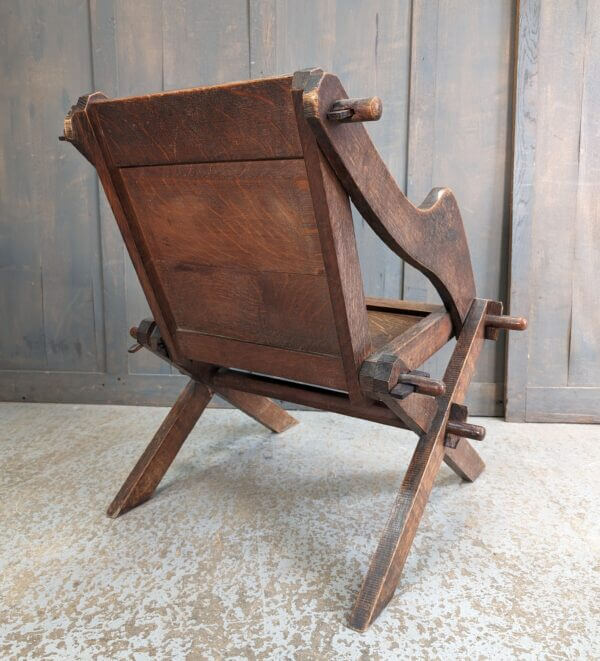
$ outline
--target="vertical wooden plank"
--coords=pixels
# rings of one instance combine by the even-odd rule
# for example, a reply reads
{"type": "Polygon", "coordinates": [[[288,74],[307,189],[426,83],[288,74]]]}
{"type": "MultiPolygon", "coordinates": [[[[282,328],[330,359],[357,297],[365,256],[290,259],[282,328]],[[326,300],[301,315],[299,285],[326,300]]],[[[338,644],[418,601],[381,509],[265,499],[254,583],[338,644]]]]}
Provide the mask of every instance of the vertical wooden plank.
{"type": "MultiPolygon", "coordinates": [[[[118,96],[127,96],[159,91],[163,90],[163,11],[162,0],[115,0],[115,39],[118,80],[118,96]]],[[[125,262],[124,277],[125,288],[126,322],[127,327],[137,325],[141,319],[152,315],[150,311],[131,261],[127,255],[125,262]]],[[[129,355],[129,372],[137,374],[148,373],[170,373],[170,366],[147,351],[129,355]]]]}
{"type": "Polygon", "coordinates": [[[15,294],[24,296],[24,303],[33,305],[31,311],[16,312],[23,307],[18,303],[10,315],[28,328],[15,328],[10,332],[25,349],[25,363],[54,370],[97,371],[104,367],[101,282],[96,195],[93,172],[90,167],[81,167],[79,156],[58,143],[57,139],[64,116],[77,93],[91,85],[87,2],[80,0],[70,0],[57,7],[45,2],[23,3],[12,7],[3,23],[23,68],[21,77],[10,71],[10,77],[18,86],[19,102],[13,95],[13,120],[26,132],[30,150],[24,156],[23,185],[29,189],[15,192],[26,197],[21,205],[16,197],[17,213],[31,214],[29,223],[12,225],[11,232],[21,237],[11,247],[12,258],[19,264],[10,270],[16,287],[15,294]],[[45,352],[45,365],[39,365],[40,331],[40,293],[34,291],[40,282],[45,352]],[[31,242],[30,230],[39,236],[31,242]]]}
{"type": "Polygon", "coordinates": [[[229,0],[223,3],[216,0],[208,0],[201,2],[194,0],[182,0],[165,3],[163,20],[164,28],[163,44],[164,54],[164,90],[225,83],[237,80],[243,80],[249,77],[248,11],[246,0],[229,0]]]}
{"type": "MultiPolygon", "coordinates": [[[[384,113],[379,121],[365,125],[386,164],[400,186],[404,191],[406,174],[407,134],[410,67],[410,24],[411,2],[381,0],[377,2],[338,2],[336,20],[336,45],[334,55],[333,71],[339,75],[350,96],[364,97],[378,94],[384,101],[384,113]]],[[[366,295],[394,298],[402,297],[403,263],[375,234],[357,211],[352,209],[366,295]]]]}
{"type": "MultiPolygon", "coordinates": [[[[537,117],[540,0],[519,0],[518,16],[517,57],[515,80],[513,153],[514,151],[511,234],[510,308],[517,313],[528,316],[530,308],[530,275],[531,241],[535,193],[533,188],[536,164],[537,117]]],[[[530,337],[535,330],[530,325],[528,333],[509,333],[508,339],[505,399],[505,414],[508,421],[524,421],[527,403],[528,359],[530,337]]]]}
{"type": "MultiPolygon", "coordinates": [[[[103,190],[96,177],[96,185],[98,189],[98,199],[102,253],[102,261],[106,372],[110,374],[128,374],[128,356],[126,349],[131,340],[128,331],[125,292],[125,276],[126,252],[120,233],[103,190]]],[[[115,0],[90,0],[91,53],[93,73],[93,83],[90,91],[101,91],[111,98],[119,95],[116,40],[115,0]]]]}
{"type": "MultiPolygon", "coordinates": [[[[479,297],[504,300],[506,294],[510,179],[510,156],[513,56],[514,6],[509,2],[452,2],[441,0],[436,4],[415,0],[413,8],[407,192],[412,202],[418,205],[433,186],[449,186],[456,193],[467,233],[479,297]]],[[[474,381],[479,384],[490,384],[489,395],[495,392],[493,385],[503,382],[504,346],[498,342],[495,351],[483,352],[474,381]]],[[[437,302],[433,288],[419,272],[406,264],[404,275],[404,298],[437,302]]],[[[439,374],[449,355],[450,346],[429,364],[434,373],[439,374]]],[[[500,402],[490,401],[480,413],[497,414],[500,402]]]]}
{"type": "MultiPolygon", "coordinates": [[[[410,22],[410,1],[380,0],[367,3],[357,1],[296,2],[281,0],[250,0],[251,77],[288,73],[305,67],[318,66],[338,74],[349,94],[355,96],[380,95],[384,102],[384,114],[380,121],[367,127],[391,170],[402,186],[405,178],[406,157],[406,129],[408,105],[410,22]]],[[[353,215],[366,292],[370,295],[397,298],[402,290],[402,263],[376,236],[354,209],[353,215]]]]}
{"type": "Polygon", "coordinates": [[[577,206],[580,157],[580,129],[583,83],[586,3],[572,3],[552,5],[541,3],[538,72],[538,112],[535,168],[530,286],[535,295],[531,297],[528,386],[567,386],[569,369],[569,337],[571,332],[574,242],[573,228],[577,206]]]}
{"type": "Polygon", "coordinates": [[[19,3],[1,3],[0,8],[0,50],[3,63],[0,96],[0,308],[3,312],[3,321],[0,326],[1,365],[3,369],[43,369],[46,365],[45,339],[43,325],[42,281],[42,245],[37,218],[41,211],[35,179],[40,176],[42,167],[34,151],[34,127],[38,105],[32,89],[31,72],[42,57],[42,50],[35,24],[32,19],[32,6],[19,3]]]}
{"type": "Polygon", "coordinates": [[[37,192],[46,202],[42,217],[44,325],[46,342],[47,366],[49,370],[100,371],[104,369],[104,352],[99,234],[98,229],[97,193],[92,167],[81,163],[77,153],[65,154],[65,145],[57,144],[57,132],[77,90],[89,88],[91,81],[90,43],[88,5],[84,0],[68,0],[55,9],[50,3],[40,2],[34,9],[44,50],[40,68],[35,72],[36,92],[39,96],[36,154],[44,164],[41,181],[36,181],[37,192]],[[62,90],[62,98],[55,92],[62,90]]]}
{"type": "Polygon", "coordinates": [[[574,240],[572,302],[568,381],[568,386],[600,386],[600,134],[598,114],[598,104],[600,100],[600,4],[587,0],[583,61],[583,85],[580,124],[576,216],[573,226],[574,240]]]}

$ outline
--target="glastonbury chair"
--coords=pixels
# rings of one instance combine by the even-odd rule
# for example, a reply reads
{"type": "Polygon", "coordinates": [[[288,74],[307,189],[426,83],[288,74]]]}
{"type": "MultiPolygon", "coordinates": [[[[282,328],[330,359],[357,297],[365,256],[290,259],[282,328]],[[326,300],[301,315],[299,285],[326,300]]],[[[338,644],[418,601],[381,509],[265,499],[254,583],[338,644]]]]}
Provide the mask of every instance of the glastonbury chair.
{"type": "Polygon", "coordinates": [[[214,392],[277,433],[297,422],[269,397],[414,431],[420,438],[348,621],[352,628],[365,631],[391,599],[442,460],[462,478],[473,482],[485,466],[467,439],[482,440],[486,430],[467,422],[467,410],[463,403],[484,339],[496,340],[500,328],[523,330],[527,321],[502,315],[502,303],[477,298],[468,246],[456,200],[449,189],[433,189],[420,207],[414,207],[399,190],[361,123],[381,117],[380,99],[349,99],[337,77],[314,68],[287,76],[113,100],[98,92],[81,98],[65,118],[63,139],[70,142],[95,166],[153,314],[130,331],[138,343],[131,350],[145,347],[191,378],[110,506],[107,514],[113,518],[149,499],[214,392]],[[400,257],[430,278],[444,305],[365,298],[352,221],[350,199],[379,237],[400,257]],[[416,369],[454,336],[458,339],[441,382],[416,369]]]}

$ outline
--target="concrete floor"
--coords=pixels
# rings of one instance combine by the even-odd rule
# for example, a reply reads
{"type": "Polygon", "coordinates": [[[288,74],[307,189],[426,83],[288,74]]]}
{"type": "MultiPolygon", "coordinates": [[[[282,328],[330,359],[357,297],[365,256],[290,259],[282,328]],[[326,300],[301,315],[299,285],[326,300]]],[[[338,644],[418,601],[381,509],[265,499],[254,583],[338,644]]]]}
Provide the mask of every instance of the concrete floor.
{"type": "Polygon", "coordinates": [[[464,484],[443,465],[395,597],[375,625],[362,636],[343,625],[415,444],[413,434],[324,413],[298,412],[301,423],[278,437],[237,411],[213,409],[206,411],[152,500],[115,521],[104,517],[104,510],[165,414],[165,409],[81,405],[0,404],[1,575],[0,658],[134,659],[540,659],[599,659],[600,651],[600,427],[508,424],[496,419],[478,420],[488,428],[487,440],[478,446],[489,467],[475,484],[464,484]]]}

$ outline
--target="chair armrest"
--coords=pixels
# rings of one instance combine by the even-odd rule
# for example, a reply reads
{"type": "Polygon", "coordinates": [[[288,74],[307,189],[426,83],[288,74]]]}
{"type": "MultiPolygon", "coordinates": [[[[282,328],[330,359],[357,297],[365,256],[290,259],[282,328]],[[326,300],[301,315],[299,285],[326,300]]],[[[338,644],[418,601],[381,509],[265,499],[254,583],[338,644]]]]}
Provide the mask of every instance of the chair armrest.
{"type": "Polygon", "coordinates": [[[361,387],[364,393],[373,398],[378,399],[380,394],[387,395],[397,384],[401,374],[409,372],[420,365],[444,345],[453,335],[453,326],[449,313],[443,310],[428,315],[415,324],[408,330],[395,338],[368,357],[362,364],[359,377],[361,387]]]}

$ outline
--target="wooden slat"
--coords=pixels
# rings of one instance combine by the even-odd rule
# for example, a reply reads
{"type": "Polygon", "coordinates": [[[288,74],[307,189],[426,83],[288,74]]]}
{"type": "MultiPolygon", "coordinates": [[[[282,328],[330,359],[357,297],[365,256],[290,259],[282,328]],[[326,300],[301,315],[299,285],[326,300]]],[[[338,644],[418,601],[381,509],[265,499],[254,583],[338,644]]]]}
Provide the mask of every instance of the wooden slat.
{"type": "MultiPolygon", "coordinates": [[[[36,220],[42,211],[42,200],[35,195],[41,181],[43,191],[47,190],[37,152],[40,146],[35,134],[36,117],[31,115],[27,106],[40,98],[40,94],[30,83],[30,53],[35,52],[41,57],[41,51],[32,49],[38,40],[34,26],[34,5],[21,5],[18,11],[6,2],[0,5],[0,41],[5,70],[11,72],[10,76],[3,75],[0,87],[0,144],[5,164],[0,170],[0,236],[0,307],[4,312],[4,323],[0,323],[0,365],[4,370],[17,369],[42,369],[46,367],[46,355],[43,308],[42,274],[43,244],[36,220]]],[[[78,154],[70,154],[71,163],[77,160],[78,154]]]]}
{"type": "Polygon", "coordinates": [[[250,375],[231,370],[222,370],[213,377],[212,385],[217,389],[228,387],[237,388],[263,396],[270,397],[318,409],[334,412],[400,428],[406,428],[401,419],[384,406],[371,401],[366,401],[360,404],[352,404],[347,393],[326,390],[305,384],[294,384],[258,375],[250,375]]]}
{"type": "Polygon", "coordinates": [[[339,355],[340,351],[326,278],[314,275],[247,272],[199,266],[165,266],[161,262],[157,266],[176,323],[179,328],[251,342],[302,351],[339,355]]]}
{"type": "Polygon", "coordinates": [[[175,2],[164,3],[163,16],[163,89],[168,90],[218,84],[229,81],[242,80],[250,77],[249,64],[248,17],[246,0],[201,0],[179,0],[175,2]]]}
{"type": "Polygon", "coordinates": [[[121,173],[137,216],[141,219],[143,233],[153,255],[165,262],[180,262],[218,266],[261,272],[324,274],[323,261],[304,162],[299,159],[284,161],[250,161],[230,163],[163,166],[121,169],[121,173]]]}
{"type": "Polygon", "coordinates": [[[342,362],[339,356],[320,354],[310,354],[269,346],[208,335],[179,329],[176,334],[177,342],[184,356],[188,359],[263,373],[267,371],[271,375],[342,390],[346,389],[346,378],[342,362]]]}
{"type": "Polygon", "coordinates": [[[577,181],[577,199],[575,221],[571,227],[574,234],[572,296],[568,376],[568,386],[600,386],[600,215],[600,132],[598,128],[598,105],[600,98],[600,4],[587,0],[585,34],[583,41],[583,71],[579,142],[577,181]]]}
{"type": "MultiPolygon", "coordinates": [[[[104,331],[105,368],[107,373],[121,375],[127,373],[128,354],[126,352],[129,340],[128,336],[127,311],[124,282],[126,253],[119,230],[103,190],[96,181],[97,197],[102,264],[103,325],[104,331]]],[[[93,82],[87,90],[80,89],[77,93],[99,89],[109,96],[118,96],[115,5],[115,0],[90,0],[89,5],[90,48],[93,73],[93,82]]],[[[148,356],[149,360],[155,361],[154,356],[148,356]]],[[[156,361],[157,371],[162,368],[156,361]]]]}
{"type": "MultiPolygon", "coordinates": [[[[511,135],[512,72],[514,52],[512,43],[515,3],[432,0],[414,0],[412,16],[412,41],[408,155],[407,196],[418,205],[433,186],[449,186],[456,195],[467,233],[478,296],[496,300],[505,300],[507,276],[506,244],[509,228],[509,208],[511,153],[508,147],[511,135]]],[[[498,342],[493,350],[484,352],[479,363],[475,382],[499,383],[503,381],[504,359],[503,342],[498,342]]],[[[440,299],[425,278],[410,266],[405,265],[403,299],[436,301],[440,299]]],[[[452,349],[450,345],[424,367],[429,371],[440,375],[452,349]]]]}
{"type": "MultiPolygon", "coordinates": [[[[540,0],[520,0],[519,5],[516,40],[517,58],[514,87],[514,120],[513,149],[514,153],[512,195],[510,298],[511,309],[528,316],[530,311],[531,238],[535,197],[534,184],[536,160],[538,75],[540,0]]],[[[506,406],[505,413],[508,421],[525,421],[529,364],[528,359],[529,344],[532,333],[531,329],[526,333],[510,333],[507,340],[506,406]]]]}
{"type": "Polygon", "coordinates": [[[57,133],[69,104],[69,98],[90,87],[92,78],[89,56],[89,34],[87,30],[87,9],[84,4],[69,0],[58,9],[50,3],[3,4],[0,17],[3,67],[0,103],[0,122],[3,162],[0,172],[1,203],[0,224],[0,306],[3,318],[0,331],[1,365],[6,368],[46,368],[60,370],[93,371],[104,369],[104,342],[102,322],[102,294],[97,226],[98,221],[93,170],[81,163],[81,157],[58,146],[57,133]]]}
{"type": "Polygon", "coordinates": [[[526,418],[527,422],[540,422],[581,423],[596,424],[600,423],[600,386],[592,387],[528,387],[526,418]]]}
{"type": "Polygon", "coordinates": [[[572,319],[572,277],[574,262],[575,234],[573,230],[577,212],[581,109],[583,85],[586,3],[556,6],[555,11],[541,10],[538,58],[538,98],[537,137],[535,153],[536,168],[534,181],[535,201],[532,230],[531,273],[529,287],[536,293],[531,298],[530,321],[528,386],[567,386],[569,367],[569,337],[572,319]]]}
{"type": "Polygon", "coordinates": [[[507,396],[509,419],[540,421],[597,422],[600,403],[598,392],[600,368],[600,297],[595,283],[600,266],[598,246],[600,242],[597,173],[599,166],[595,107],[600,93],[598,43],[600,12],[594,3],[559,5],[552,11],[537,0],[523,0],[520,4],[519,31],[519,65],[517,71],[515,113],[515,157],[512,256],[511,312],[529,316],[531,322],[526,338],[510,335],[507,396]]]}
{"type": "Polygon", "coordinates": [[[112,164],[119,167],[132,166],[282,158],[299,158],[301,153],[295,121],[290,101],[291,76],[257,81],[251,84],[243,83],[215,87],[177,91],[105,102],[99,105],[93,114],[112,157],[112,164]],[[247,138],[243,141],[236,139],[241,133],[247,138]],[[277,113],[272,112],[273,107],[278,109],[277,113]]]}

